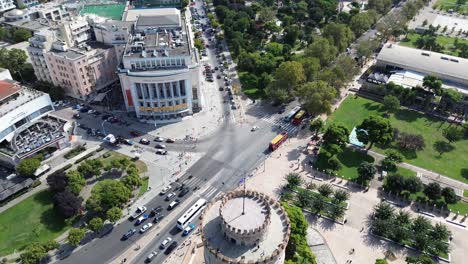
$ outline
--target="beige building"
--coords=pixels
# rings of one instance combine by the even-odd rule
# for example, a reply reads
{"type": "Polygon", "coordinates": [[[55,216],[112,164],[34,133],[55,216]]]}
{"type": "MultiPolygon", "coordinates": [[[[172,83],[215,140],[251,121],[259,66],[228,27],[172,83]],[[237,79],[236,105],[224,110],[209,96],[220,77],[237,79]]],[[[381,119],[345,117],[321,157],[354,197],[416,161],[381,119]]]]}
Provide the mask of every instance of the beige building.
{"type": "Polygon", "coordinates": [[[119,61],[120,62],[124,52],[125,48],[131,29],[133,22],[117,21],[110,20],[102,23],[97,23],[93,25],[93,30],[96,40],[97,41],[105,44],[114,46],[116,51],[117,56],[119,61]]]}
{"type": "Polygon", "coordinates": [[[45,59],[52,81],[55,85],[63,87],[67,95],[77,98],[84,99],[95,91],[105,87],[118,79],[116,72],[118,61],[114,47],[94,42],[89,43],[82,48],[70,48],[63,42],[56,41],[53,45],[52,50],[44,54],[45,59]]]}
{"type": "Polygon", "coordinates": [[[47,28],[34,33],[33,37],[29,39],[29,47],[27,48],[29,57],[33,66],[36,76],[38,80],[46,82],[53,83],[51,77],[50,72],[45,59],[44,54],[51,50],[53,44],[57,39],[57,34],[56,30],[47,28]]]}

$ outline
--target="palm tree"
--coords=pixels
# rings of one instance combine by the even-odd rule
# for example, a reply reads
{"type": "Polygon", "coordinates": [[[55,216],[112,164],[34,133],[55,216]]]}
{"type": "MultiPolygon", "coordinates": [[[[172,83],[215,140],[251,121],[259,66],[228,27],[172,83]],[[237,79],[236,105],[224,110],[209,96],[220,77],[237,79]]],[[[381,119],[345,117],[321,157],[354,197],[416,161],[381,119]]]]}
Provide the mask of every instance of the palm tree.
{"type": "Polygon", "coordinates": [[[329,210],[328,212],[330,217],[334,219],[338,219],[343,217],[345,214],[346,209],[342,206],[336,205],[331,205],[329,206],[329,210]]]}
{"type": "Polygon", "coordinates": [[[411,221],[409,213],[405,211],[401,210],[396,214],[395,219],[396,226],[397,225],[407,227],[411,224],[411,221]]]}
{"type": "Polygon", "coordinates": [[[311,182],[307,182],[309,183],[306,183],[306,189],[309,190],[313,190],[317,187],[315,183],[311,182]]]}
{"type": "Polygon", "coordinates": [[[325,210],[326,204],[323,196],[316,196],[313,201],[312,200],[311,206],[315,211],[316,213],[320,213],[324,208],[325,210]]]}
{"type": "Polygon", "coordinates": [[[286,187],[290,189],[295,189],[301,185],[303,184],[303,180],[298,173],[290,172],[292,173],[288,173],[285,177],[287,181],[288,182],[286,187]]]}
{"type": "Polygon", "coordinates": [[[374,207],[374,217],[377,219],[386,220],[390,220],[394,218],[395,212],[394,214],[394,209],[391,205],[387,203],[381,202],[374,207]]]}
{"type": "Polygon", "coordinates": [[[449,238],[451,234],[451,233],[446,226],[440,223],[437,223],[433,228],[431,232],[430,231],[430,235],[434,240],[439,241],[446,242],[449,238]]]}
{"type": "Polygon", "coordinates": [[[322,196],[327,197],[331,194],[333,193],[333,189],[331,185],[329,184],[324,184],[320,186],[319,186],[317,190],[318,190],[318,191],[322,196]]]}
{"type": "Polygon", "coordinates": [[[336,190],[334,194],[335,201],[339,204],[344,201],[348,200],[350,195],[348,191],[342,190],[336,190]]]}
{"type": "Polygon", "coordinates": [[[418,216],[413,222],[412,228],[416,236],[420,234],[426,236],[432,228],[432,226],[429,220],[426,218],[422,216],[418,216]]]}
{"type": "Polygon", "coordinates": [[[302,208],[309,207],[311,203],[312,195],[309,190],[301,189],[299,189],[297,195],[298,200],[302,208]]]}

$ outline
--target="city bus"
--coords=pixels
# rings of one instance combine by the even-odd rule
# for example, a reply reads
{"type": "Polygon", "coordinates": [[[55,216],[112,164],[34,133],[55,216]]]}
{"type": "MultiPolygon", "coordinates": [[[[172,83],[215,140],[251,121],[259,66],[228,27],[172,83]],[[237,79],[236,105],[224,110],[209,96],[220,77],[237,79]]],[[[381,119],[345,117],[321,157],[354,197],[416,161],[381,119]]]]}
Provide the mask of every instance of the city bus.
{"type": "Polygon", "coordinates": [[[177,222],[177,226],[180,230],[184,230],[189,224],[197,215],[201,213],[201,212],[205,207],[207,203],[208,202],[204,199],[200,199],[193,205],[179,218],[177,222]]]}
{"type": "Polygon", "coordinates": [[[270,143],[270,150],[273,151],[277,149],[288,137],[288,135],[287,131],[283,131],[283,132],[275,137],[270,143]]]}
{"type": "Polygon", "coordinates": [[[288,122],[292,120],[297,113],[301,110],[301,107],[299,106],[297,106],[293,108],[284,119],[284,120],[288,122]]]}
{"type": "Polygon", "coordinates": [[[305,112],[306,113],[304,110],[300,110],[294,117],[293,122],[291,122],[295,125],[300,125],[302,121],[305,116],[305,112]]]}

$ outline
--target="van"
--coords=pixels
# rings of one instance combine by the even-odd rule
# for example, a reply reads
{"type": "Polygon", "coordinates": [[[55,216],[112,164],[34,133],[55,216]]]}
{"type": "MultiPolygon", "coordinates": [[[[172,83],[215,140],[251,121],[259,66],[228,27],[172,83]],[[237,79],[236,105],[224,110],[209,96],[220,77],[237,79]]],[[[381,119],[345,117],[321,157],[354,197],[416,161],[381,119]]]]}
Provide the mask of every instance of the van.
{"type": "Polygon", "coordinates": [[[174,201],[169,204],[167,210],[171,210],[176,207],[179,203],[179,200],[178,199],[174,201]]]}

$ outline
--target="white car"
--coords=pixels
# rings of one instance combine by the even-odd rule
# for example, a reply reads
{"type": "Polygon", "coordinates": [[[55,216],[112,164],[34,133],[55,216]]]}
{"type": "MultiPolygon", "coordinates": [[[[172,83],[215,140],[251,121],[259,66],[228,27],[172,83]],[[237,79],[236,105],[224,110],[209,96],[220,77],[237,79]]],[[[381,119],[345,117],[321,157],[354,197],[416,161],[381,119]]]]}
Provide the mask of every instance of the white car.
{"type": "Polygon", "coordinates": [[[259,129],[259,127],[257,126],[253,126],[251,129],[252,133],[253,132],[259,129]]]}
{"type": "Polygon", "coordinates": [[[155,251],[154,251],[150,253],[147,257],[145,261],[147,263],[151,262],[153,258],[154,259],[157,255],[158,253],[155,251]]]}
{"type": "Polygon", "coordinates": [[[162,195],[166,194],[166,193],[173,188],[171,187],[173,186],[169,185],[164,188],[163,189],[160,193],[162,195]]]}
{"type": "Polygon", "coordinates": [[[170,201],[172,198],[176,196],[176,193],[174,192],[172,192],[168,194],[165,199],[166,201],[170,201]]]}
{"type": "Polygon", "coordinates": [[[156,154],[161,155],[167,155],[168,153],[168,151],[166,150],[156,150],[156,154]]]}
{"type": "Polygon", "coordinates": [[[154,141],[159,142],[164,142],[164,138],[160,137],[156,137],[154,140],[154,141]]]}
{"type": "Polygon", "coordinates": [[[172,242],[172,238],[170,237],[168,237],[161,243],[160,248],[163,249],[170,243],[172,242]]]}
{"type": "Polygon", "coordinates": [[[140,229],[140,233],[143,233],[150,229],[153,225],[152,223],[148,223],[146,224],[140,229]]]}
{"type": "Polygon", "coordinates": [[[91,109],[88,111],[88,114],[94,114],[96,111],[97,110],[91,109]]]}

